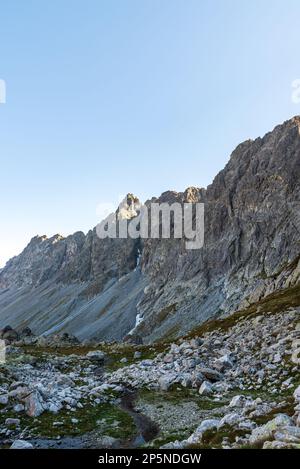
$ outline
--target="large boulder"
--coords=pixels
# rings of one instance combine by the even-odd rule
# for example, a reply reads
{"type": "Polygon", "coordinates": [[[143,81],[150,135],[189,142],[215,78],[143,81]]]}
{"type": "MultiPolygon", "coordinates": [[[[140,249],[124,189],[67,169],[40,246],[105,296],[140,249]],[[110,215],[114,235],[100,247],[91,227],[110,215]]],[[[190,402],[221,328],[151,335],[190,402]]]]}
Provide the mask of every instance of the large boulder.
{"type": "Polygon", "coordinates": [[[300,402],[300,384],[295,390],[293,394],[294,398],[297,402],[300,402]]]}
{"type": "Polygon", "coordinates": [[[220,424],[220,420],[218,419],[206,419],[201,422],[201,423],[195,431],[186,441],[189,445],[190,444],[200,443],[202,439],[204,433],[209,430],[217,430],[220,424]]]}
{"type": "Polygon", "coordinates": [[[204,396],[209,395],[213,393],[213,389],[211,384],[209,382],[205,381],[201,384],[199,391],[199,394],[204,396]]]}
{"type": "Polygon", "coordinates": [[[96,351],[91,351],[86,354],[85,357],[87,359],[91,361],[99,363],[103,363],[106,356],[107,355],[103,352],[99,350],[94,350],[96,351]]]}
{"type": "Polygon", "coordinates": [[[167,374],[160,377],[158,381],[159,387],[162,391],[168,391],[176,379],[176,375],[171,374],[167,374]]]}
{"type": "Polygon", "coordinates": [[[223,379],[223,375],[219,372],[210,368],[206,367],[203,367],[198,370],[208,381],[215,382],[222,380],[223,379]]]}
{"type": "Polygon", "coordinates": [[[11,343],[19,340],[19,335],[17,331],[13,329],[9,326],[6,326],[0,333],[1,339],[7,341],[5,342],[11,343]]]}

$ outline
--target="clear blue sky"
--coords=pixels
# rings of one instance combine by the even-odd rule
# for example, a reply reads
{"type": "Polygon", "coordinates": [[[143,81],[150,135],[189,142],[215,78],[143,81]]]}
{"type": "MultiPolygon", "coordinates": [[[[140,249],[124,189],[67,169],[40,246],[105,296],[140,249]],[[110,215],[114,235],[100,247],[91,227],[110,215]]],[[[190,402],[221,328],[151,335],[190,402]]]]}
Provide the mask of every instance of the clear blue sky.
{"type": "Polygon", "coordinates": [[[300,2],[296,0],[105,0],[11,0],[1,3],[0,50],[0,77],[7,83],[7,103],[0,106],[0,214],[1,220],[0,243],[0,267],[11,256],[18,253],[35,234],[68,234],[78,230],[86,231],[98,222],[96,208],[99,203],[115,202],[122,193],[135,192],[142,200],[170,189],[181,191],[191,185],[206,186],[224,165],[235,146],[243,140],[262,135],[278,123],[300,112],[300,106],[291,101],[291,82],[300,77],[300,2]]]}

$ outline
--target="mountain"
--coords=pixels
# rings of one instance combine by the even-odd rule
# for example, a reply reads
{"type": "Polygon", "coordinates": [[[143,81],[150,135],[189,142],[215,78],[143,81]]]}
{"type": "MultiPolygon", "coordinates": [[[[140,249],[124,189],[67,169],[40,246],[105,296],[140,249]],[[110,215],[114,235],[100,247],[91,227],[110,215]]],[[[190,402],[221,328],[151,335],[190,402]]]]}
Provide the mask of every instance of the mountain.
{"type": "MultiPolygon", "coordinates": [[[[223,317],[252,304],[276,291],[295,285],[300,281],[300,117],[294,117],[261,138],[244,142],[234,150],[226,166],[207,188],[189,188],[183,193],[168,191],[151,201],[168,202],[203,202],[205,206],[205,241],[202,250],[186,250],[184,240],[172,239],[99,239],[95,228],[86,234],[79,232],[65,238],[57,234],[51,238],[40,236],[34,237],[20,255],[11,259],[0,273],[0,328],[8,324],[17,329],[29,326],[35,334],[49,334],[62,331],[74,334],[80,339],[113,340],[131,339],[148,343],[161,338],[176,337],[211,318],[223,317]]],[[[139,199],[128,193],[126,208],[131,215],[139,199]]]]}

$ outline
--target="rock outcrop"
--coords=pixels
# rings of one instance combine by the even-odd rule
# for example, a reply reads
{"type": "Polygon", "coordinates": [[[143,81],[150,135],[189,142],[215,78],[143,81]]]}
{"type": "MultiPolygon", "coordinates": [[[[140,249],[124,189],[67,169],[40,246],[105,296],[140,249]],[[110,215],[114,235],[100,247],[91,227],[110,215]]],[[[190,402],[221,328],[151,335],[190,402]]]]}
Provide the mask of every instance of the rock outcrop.
{"type": "MultiPolygon", "coordinates": [[[[15,330],[30,326],[34,334],[68,332],[82,339],[123,339],[126,335],[133,340],[148,342],[164,337],[178,336],[210,318],[223,316],[247,306],[276,291],[300,283],[300,117],[296,117],[279,126],[263,137],[241,143],[233,152],[228,163],[207,189],[189,188],[183,193],[167,192],[152,201],[169,202],[203,202],[205,206],[205,243],[201,250],[186,250],[184,240],[172,239],[98,239],[95,228],[86,235],[80,232],[66,238],[57,235],[49,239],[44,236],[34,238],[20,255],[10,260],[0,272],[0,327],[10,324],[15,330]]],[[[133,217],[138,199],[129,193],[125,206],[126,218],[133,217]]]]}

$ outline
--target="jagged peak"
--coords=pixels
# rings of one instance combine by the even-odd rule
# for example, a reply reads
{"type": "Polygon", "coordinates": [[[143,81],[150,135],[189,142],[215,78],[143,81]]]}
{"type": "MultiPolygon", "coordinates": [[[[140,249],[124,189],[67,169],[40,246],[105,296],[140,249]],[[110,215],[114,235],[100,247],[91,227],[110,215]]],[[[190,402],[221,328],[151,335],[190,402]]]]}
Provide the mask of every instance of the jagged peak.
{"type": "Polygon", "coordinates": [[[138,210],[140,209],[141,205],[139,198],[132,193],[128,193],[121,202],[116,212],[119,220],[124,219],[130,219],[138,215],[138,210]]]}

